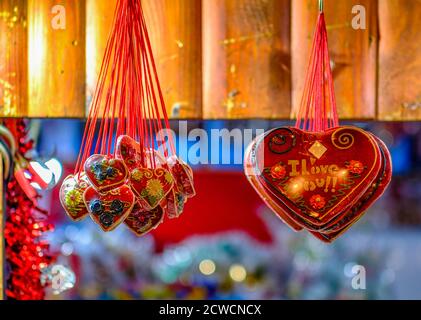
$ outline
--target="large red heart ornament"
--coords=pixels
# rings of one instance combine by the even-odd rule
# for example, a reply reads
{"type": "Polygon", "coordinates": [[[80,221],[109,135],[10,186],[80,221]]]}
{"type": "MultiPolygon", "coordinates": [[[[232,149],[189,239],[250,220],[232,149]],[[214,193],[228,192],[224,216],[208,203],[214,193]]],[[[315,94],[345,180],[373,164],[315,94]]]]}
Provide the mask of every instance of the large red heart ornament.
{"type": "Polygon", "coordinates": [[[251,184],[273,211],[296,231],[306,228],[320,239],[327,242],[332,241],[362,216],[365,211],[384,191],[391,179],[391,161],[387,149],[379,139],[358,128],[352,127],[341,127],[330,129],[321,133],[310,133],[294,128],[285,127],[272,130],[257,138],[248,149],[245,159],[245,172],[251,184]]]}

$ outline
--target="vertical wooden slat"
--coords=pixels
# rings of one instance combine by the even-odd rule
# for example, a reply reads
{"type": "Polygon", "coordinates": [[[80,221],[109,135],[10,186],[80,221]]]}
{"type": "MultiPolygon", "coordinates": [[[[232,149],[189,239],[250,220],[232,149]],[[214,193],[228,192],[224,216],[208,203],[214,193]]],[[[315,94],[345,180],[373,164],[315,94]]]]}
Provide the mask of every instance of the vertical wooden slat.
{"type": "Polygon", "coordinates": [[[204,54],[203,61],[204,71],[204,117],[212,119],[217,118],[285,118],[290,116],[290,75],[290,0],[203,0],[203,34],[204,54]]]}
{"type": "Polygon", "coordinates": [[[87,18],[86,23],[86,78],[87,84],[86,89],[88,108],[95,90],[96,85],[107,42],[108,37],[112,27],[113,18],[117,1],[118,0],[109,0],[105,1],[101,0],[86,0],[86,14],[87,18]]]}
{"type": "Polygon", "coordinates": [[[144,10],[156,62],[157,62],[161,85],[164,95],[169,115],[173,118],[200,118],[202,109],[202,37],[201,0],[142,0],[144,10]]]}
{"type": "Polygon", "coordinates": [[[85,115],[84,109],[85,101],[85,0],[28,0],[28,46],[29,50],[28,63],[28,101],[28,116],[33,117],[81,117],[85,115]],[[58,4],[65,8],[66,24],[64,30],[53,28],[52,23],[54,16],[51,9],[58,4]]]}
{"type": "MultiPolygon", "coordinates": [[[[157,65],[168,113],[173,118],[200,118],[202,107],[202,90],[201,86],[202,76],[201,9],[201,0],[142,0],[142,3],[151,40],[155,59],[157,65]]],[[[99,0],[87,0],[87,50],[87,85],[88,102],[91,98],[96,84],[97,78],[104,53],[107,39],[111,27],[116,0],[107,1],[99,0]]]]}
{"type": "MultiPolygon", "coordinates": [[[[376,78],[378,33],[377,20],[377,0],[324,0],[326,22],[328,31],[330,55],[332,60],[335,89],[340,118],[369,119],[375,117],[376,101],[376,78]],[[366,30],[354,30],[352,26],[352,20],[354,16],[351,9],[356,5],[363,5],[366,11],[366,30]]],[[[318,1],[312,0],[304,0],[300,1],[292,1],[292,60],[293,106],[294,114],[299,106],[301,99],[305,76],[307,71],[310,48],[316,23],[318,10],[318,1]]]]}
{"type": "Polygon", "coordinates": [[[8,117],[19,116],[25,116],[27,113],[27,32],[26,26],[27,6],[27,0],[1,0],[0,3],[0,101],[0,116],[8,117]]]}
{"type": "Polygon", "coordinates": [[[381,35],[381,39],[379,49],[379,107],[378,116],[380,120],[421,120],[421,1],[409,0],[391,0],[385,1],[379,0],[379,22],[381,35]]]}

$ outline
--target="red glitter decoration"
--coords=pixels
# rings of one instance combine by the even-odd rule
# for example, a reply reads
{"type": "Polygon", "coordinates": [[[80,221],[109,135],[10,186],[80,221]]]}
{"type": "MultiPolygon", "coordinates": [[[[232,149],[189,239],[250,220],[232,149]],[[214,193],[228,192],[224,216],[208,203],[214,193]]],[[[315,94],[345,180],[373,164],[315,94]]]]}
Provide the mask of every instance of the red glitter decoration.
{"type": "MultiPolygon", "coordinates": [[[[6,256],[7,263],[9,264],[9,275],[6,288],[6,294],[8,299],[21,300],[39,300],[44,299],[45,295],[44,289],[46,284],[42,284],[40,280],[43,269],[48,267],[55,259],[53,255],[49,253],[49,245],[47,241],[42,239],[44,232],[52,231],[53,226],[46,222],[47,212],[37,207],[35,203],[27,195],[14,177],[7,183],[6,202],[6,210],[7,218],[5,226],[6,256]]],[[[17,152],[24,157],[27,152],[33,148],[33,141],[28,140],[25,121],[21,120],[8,120],[5,125],[14,133],[18,146],[17,152]]]]}

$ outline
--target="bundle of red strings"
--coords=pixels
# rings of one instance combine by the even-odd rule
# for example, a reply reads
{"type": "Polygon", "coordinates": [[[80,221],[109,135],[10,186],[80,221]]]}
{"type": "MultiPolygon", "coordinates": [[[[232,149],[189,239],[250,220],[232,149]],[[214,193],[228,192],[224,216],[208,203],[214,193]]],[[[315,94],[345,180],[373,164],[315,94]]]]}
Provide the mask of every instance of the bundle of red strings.
{"type": "MultiPolygon", "coordinates": [[[[169,128],[168,118],[163,97],[160,86],[156,67],[141,5],[140,0],[120,0],[117,5],[112,31],[107,43],[105,54],[100,71],[97,87],[93,99],[84,133],[80,155],[76,168],[76,172],[80,172],[83,164],[91,153],[110,154],[112,150],[112,144],[115,140],[115,135],[128,135],[136,140],[144,147],[155,148],[153,135],[164,127],[169,128]],[[97,121],[100,117],[98,136],[94,144],[97,121]]],[[[168,148],[174,155],[175,151],[171,136],[167,145],[163,144],[163,151],[168,157],[168,148]]]]}
{"type": "Polygon", "coordinates": [[[187,199],[195,194],[193,186],[193,174],[191,168],[177,157],[173,137],[169,132],[169,122],[154,60],[150,41],[140,0],[120,0],[117,5],[113,26],[108,40],[96,90],[92,102],[83,137],[79,156],[74,174],[65,180],[61,189],[61,201],[64,208],[73,220],[79,220],[88,215],[106,231],[111,231],[124,221],[128,227],[138,235],[143,235],[161,223],[166,213],[171,218],[180,216],[187,199]]]}
{"type": "Polygon", "coordinates": [[[301,102],[297,115],[296,128],[300,128],[307,131],[316,132],[324,131],[329,128],[336,127],[339,125],[333,81],[329,55],[328,42],[324,13],[320,12],[318,19],[311,51],[310,59],[301,102]]]}

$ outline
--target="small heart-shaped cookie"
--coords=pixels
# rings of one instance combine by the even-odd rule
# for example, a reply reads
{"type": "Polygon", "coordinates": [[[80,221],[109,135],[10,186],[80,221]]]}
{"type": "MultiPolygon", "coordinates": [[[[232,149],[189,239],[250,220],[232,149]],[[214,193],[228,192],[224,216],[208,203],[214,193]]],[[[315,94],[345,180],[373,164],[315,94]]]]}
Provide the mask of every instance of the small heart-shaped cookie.
{"type": "Polygon", "coordinates": [[[178,192],[182,194],[188,198],[194,197],[196,193],[195,191],[193,179],[193,172],[190,166],[174,155],[169,157],[167,162],[174,177],[175,181],[175,185],[178,192]]]}
{"type": "Polygon", "coordinates": [[[136,203],[132,211],[126,219],[124,223],[125,223],[127,227],[139,237],[145,235],[156,228],[160,224],[162,223],[164,217],[163,210],[161,206],[157,206],[157,207],[151,210],[144,210],[139,203],[136,203]]]}
{"type": "Polygon", "coordinates": [[[163,168],[150,169],[148,168],[135,168],[130,173],[129,180],[133,190],[138,198],[140,199],[142,207],[152,209],[158,206],[161,201],[166,198],[166,197],[173,187],[174,183],[174,179],[170,172],[163,168]]]}
{"type": "Polygon", "coordinates": [[[184,206],[187,201],[187,197],[173,188],[171,191],[167,196],[166,201],[167,199],[165,210],[167,214],[167,216],[171,219],[178,218],[182,213],[184,209],[184,206]]]}
{"type": "MultiPolygon", "coordinates": [[[[140,146],[138,142],[129,136],[125,135],[121,135],[117,140],[116,147],[116,157],[124,162],[129,170],[130,170],[142,165],[142,156],[140,146]]],[[[143,153],[143,159],[145,156],[143,153]]]]}
{"type": "Polygon", "coordinates": [[[138,167],[165,167],[166,163],[165,159],[157,150],[147,149],[142,149],[137,141],[130,137],[131,136],[123,135],[117,139],[116,148],[116,158],[122,160],[130,171],[138,167]]]}
{"type": "Polygon", "coordinates": [[[100,193],[90,186],[84,193],[84,201],[92,219],[96,223],[106,232],[114,230],[119,224],[125,220],[132,210],[135,203],[135,197],[129,186],[122,186],[104,193],[100,193]]]}
{"type": "Polygon", "coordinates": [[[78,175],[70,175],[65,178],[60,189],[59,198],[63,208],[69,217],[74,221],[79,221],[85,218],[89,213],[86,207],[83,199],[83,195],[85,191],[89,186],[88,180],[84,172],[83,172],[78,175]]]}
{"type": "Polygon", "coordinates": [[[103,192],[117,188],[125,184],[127,180],[128,172],[126,167],[123,161],[106,155],[98,155],[93,155],[86,160],[84,167],[87,177],[91,183],[93,187],[99,191],[103,192]]]}

